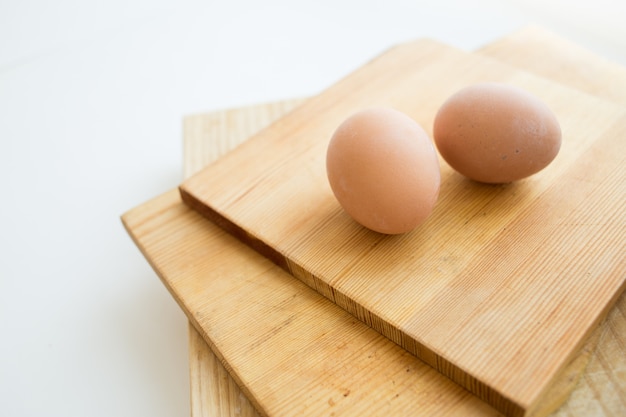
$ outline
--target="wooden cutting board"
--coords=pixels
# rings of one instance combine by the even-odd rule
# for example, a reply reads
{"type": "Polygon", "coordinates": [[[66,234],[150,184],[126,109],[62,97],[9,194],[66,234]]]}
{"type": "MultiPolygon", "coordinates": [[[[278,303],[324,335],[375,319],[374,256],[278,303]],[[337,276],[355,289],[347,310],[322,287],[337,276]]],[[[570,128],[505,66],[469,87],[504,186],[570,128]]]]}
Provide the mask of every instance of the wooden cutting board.
{"type": "MultiPolygon", "coordinates": [[[[625,406],[620,401],[624,392],[623,380],[620,376],[624,369],[623,341],[624,331],[624,296],[616,307],[603,328],[601,348],[593,357],[588,372],[573,397],[557,415],[620,415],[625,406]]],[[[235,111],[223,112],[217,115],[201,115],[188,118],[186,122],[186,136],[187,142],[186,167],[202,165],[211,159],[210,152],[217,154],[233,146],[259,127],[284,111],[285,107],[272,105],[235,111]],[[220,148],[215,150],[215,138],[221,139],[218,143],[220,148]],[[208,160],[193,155],[194,151],[208,160]]],[[[193,412],[194,416],[217,415],[255,415],[250,406],[232,382],[220,381],[229,377],[196,332],[192,332],[190,336],[193,412]]],[[[555,39],[545,32],[533,30],[521,32],[496,44],[504,47],[509,39],[518,42],[529,36],[529,41],[538,42],[537,48],[553,52],[547,54],[553,61],[559,52],[569,51],[569,55],[576,55],[577,49],[559,39],[555,39]]],[[[282,393],[296,403],[300,399],[288,387],[283,387],[282,393]]],[[[148,258],[159,256],[163,251],[158,252],[146,247],[141,247],[148,258]]],[[[519,56],[532,52],[524,50],[525,42],[521,43],[513,55],[519,56]]],[[[439,402],[439,398],[447,398],[433,391],[429,402],[439,402]]],[[[585,55],[583,62],[594,64],[599,59],[585,55]]],[[[494,55],[507,58],[506,48],[498,52],[497,47],[494,55]]],[[[277,332],[273,337],[284,338],[281,343],[289,343],[283,333],[277,332]]],[[[610,79],[602,76],[605,72],[599,70],[596,74],[610,84],[610,79]]],[[[566,69],[567,64],[579,64],[581,59],[563,62],[566,69]]],[[[264,320],[259,326],[278,327],[264,320]]],[[[176,282],[167,285],[172,292],[176,292],[176,282]]],[[[338,309],[330,305],[327,313],[331,315],[338,309]]],[[[209,334],[218,340],[223,335],[209,334]]],[[[421,414],[417,408],[412,415],[429,415],[421,414]]],[[[222,361],[234,358],[221,357],[222,361]]],[[[238,367],[228,366],[234,371],[238,367]]],[[[535,68],[541,70],[542,64],[535,68]]],[[[253,302],[254,293],[249,301],[253,302]]],[[[186,311],[191,316],[192,312],[186,311]]]]}
{"type": "MultiPolygon", "coordinates": [[[[577,360],[576,366],[559,382],[562,395],[555,395],[545,412],[555,408],[566,398],[569,390],[574,389],[567,402],[555,412],[554,417],[595,416],[620,416],[626,409],[626,404],[620,405],[620,399],[626,395],[626,381],[620,386],[619,374],[626,368],[626,334],[618,333],[626,324],[626,319],[621,311],[626,311],[626,297],[622,296],[609,317],[598,330],[596,336],[589,340],[577,360]],[[583,378],[579,378],[587,362],[588,355],[592,357],[583,378]],[[600,346],[595,349],[595,342],[600,337],[600,346]],[[625,348],[620,350],[620,344],[625,348]]],[[[199,333],[190,324],[189,329],[189,357],[192,417],[256,417],[258,414],[199,333]]],[[[190,116],[185,119],[185,173],[192,173],[200,169],[213,159],[208,151],[211,143],[221,143],[223,149],[235,146],[249,135],[251,127],[257,127],[256,132],[264,127],[270,117],[277,117],[296,102],[289,101],[190,116]]],[[[334,307],[327,312],[332,318],[334,307]]],[[[289,343],[289,339],[285,338],[283,343],[289,343]]]]}
{"type": "Polygon", "coordinates": [[[396,47],[270,127],[238,149],[183,184],[181,190],[187,202],[245,240],[324,295],[501,410],[513,415],[533,410],[556,377],[615,299],[624,286],[624,223],[621,208],[624,202],[623,147],[617,138],[626,132],[625,116],[622,108],[495,63],[429,41],[396,47]],[[556,162],[540,175],[507,187],[481,186],[464,180],[443,165],[442,197],[431,220],[416,232],[400,237],[383,237],[358,227],[340,211],[326,184],[323,167],[324,144],[336,125],[355,109],[371,105],[391,105],[408,113],[427,127],[440,103],[462,85],[486,79],[515,83],[542,97],[556,111],[565,133],[565,144],[556,162]]]}
{"type": "MultiPolygon", "coordinates": [[[[478,52],[513,64],[552,79],[557,78],[560,82],[626,105],[626,70],[614,64],[599,58],[592,53],[541,28],[528,27],[483,48],[478,52]]],[[[607,318],[597,330],[598,344],[591,355],[590,361],[567,401],[554,413],[554,417],[579,416],[607,416],[616,417],[626,414],[626,380],[623,376],[626,371],[626,294],[622,294],[607,318]]],[[[212,162],[225,151],[229,150],[279,117],[302,101],[291,101],[191,116],[185,119],[185,177],[193,174],[212,162]]],[[[192,413],[193,417],[237,416],[242,417],[258,415],[197,331],[190,324],[189,333],[189,357],[192,413]]],[[[593,340],[589,340],[583,353],[589,352],[593,345],[593,340]]]]}

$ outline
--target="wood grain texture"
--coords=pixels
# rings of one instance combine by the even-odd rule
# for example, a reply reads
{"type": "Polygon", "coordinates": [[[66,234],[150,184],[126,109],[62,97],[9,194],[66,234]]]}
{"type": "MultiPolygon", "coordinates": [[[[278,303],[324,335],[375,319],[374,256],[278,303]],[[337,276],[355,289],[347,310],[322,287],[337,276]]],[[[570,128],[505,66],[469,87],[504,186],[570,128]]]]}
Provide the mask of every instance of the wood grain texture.
{"type": "MultiPolygon", "coordinates": [[[[482,55],[491,57],[566,85],[614,102],[626,106],[626,68],[600,57],[578,45],[540,27],[527,27],[482,48],[478,51],[482,55]]],[[[626,293],[622,293],[612,310],[597,331],[598,344],[591,356],[590,361],[578,384],[564,405],[555,412],[555,416],[564,417],[584,416],[613,417],[626,415],[626,293]]]]}
{"type": "Polygon", "coordinates": [[[201,335],[260,414],[272,416],[367,415],[392,416],[497,416],[497,411],[397,345],[379,334],[302,283],[183,204],[175,189],[130,211],[123,216],[124,224],[136,243],[201,335]]]}
{"type": "Polygon", "coordinates": [[[184,137],[183,139],[184,159],[183,163],[184,177],[187,178],[196,173],[228,152],[281,117],[285,115],[299,104],[303,103],[305,99],[292,99],[277,102],[212,112],[208,114],[201,114],[186,116],[183,122],[184,137]]]}
{"type": "MultiPolygon", "coordinates": [[[[184,119],[183,128],[184,159],[183,164],[185,178],[189,177],[267,126],[302,102],[301,98],[272,103],[188,116],[184,119]]],[[[191,400],[191,417],[254,417],[259,415],[199,333],[190,322],[189,327],[189,357],[191,400]]]]}
{"type": "Polygon", "coordinates": [[[539,94],[557,111],[569,140],[555,169],[540,178],[506,187],[484,187],[461,180],[451,172],[442,173],[449,193],[443,196],[446,218],[435,215],[427,227],[411,238],[385,239],[357,228],[334,207],[319,171],[320,137],[336,123],[314,116],[333,108],[330,119],[337,119],[373,97],[411,113],[417,120],[428,119],[428,103],[416,110],[403,88],[390,91],[390,77],[382,57],[333,88],[318,98],[309,102],[182,186],[204,202],[224,204],[230,217],[249,226],[242,230],[249,239],[253,225],[261,227],[252,233],[254,243],[275,242],[268,247],[279,247],[291,272],[352,313],[509,415],[532,411],[555,378],[623,287],[623,218],[617,214],[624,201],[610,197],[624,195],[620,155],[621,143],[612,139],[624,133],[624,110],[541,80],[430,42],[392,49],[394,69],[427,61],[429,66],[406,79],[418,82],[430,103],[439,103],[462,83],[490,78],[515,83],[539,94]],[[264,162],[256,175],[231,172],[233,165],[251,167],[260,159],[264,162]],[[448,81],[444,89],[428,90],[435,77],[448,81]],[[409,252],[420,258],[419,265],[402,263],[409,252]],[[262,151],[271,147],[267,139],[279,138],[270,155],[262,151]],[[613,188],[598,186],[605,177],[612,178],[613,188]],[[374,275],[394,271],[383,284],[374,275]],[[591,210],[582,207],[594,199],[602,203],[591,210]],[[420,278],[418,283],[402,274],[406,269],[420,278]],[[297,183],[297,199],[285,184],[292,184],[297,183]],[[301,204],[320,201],[314,210],[301,204]],[[384,98],[375,94],[384,83],[384,98]],[[286,206],[272,207],[275,202],[285,202],[286,206]],[[289,228],[295,224],[307,233],[289,228]],[[575,168],[590,175],[576,175],[575,168]],[[365,261],[358,254],[369,253],[365,261]],[[264,172],[268,160],[272,168],[264,172]]]}
{"type": "Polygon", "coordinates": [[[189,324],[189,331],[190,397],[191,405],[191,416],[196,417],[204,416],[209,417],[258,417],[259,415],[241,390],[198,332],[189,324]]]}
{"type": "Polygon", "coordinates": [[[626,106],[626,68],[602,57],[580,46],[538,26],[529,26],[484,46],[477,52],[481,55],[491,57],[520,69],[528,71],[559,83],[593,95],[626,106]]]}

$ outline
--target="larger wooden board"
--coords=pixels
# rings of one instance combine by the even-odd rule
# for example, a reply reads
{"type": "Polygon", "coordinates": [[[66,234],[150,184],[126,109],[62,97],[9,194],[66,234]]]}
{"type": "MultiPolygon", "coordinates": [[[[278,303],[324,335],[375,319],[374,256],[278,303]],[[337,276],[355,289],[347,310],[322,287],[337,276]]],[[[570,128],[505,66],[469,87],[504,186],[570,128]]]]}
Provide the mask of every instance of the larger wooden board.
{"type": "MultiPolygon", "coordinates": [[[[245,177],[233,175],[236,181],[220,193],[238,199],[227,208],[242,217],[250,212],[273,225],[260,231],[270,233],[278,228],[278,242],[298,252],[300,263],[283,262],[294,273],[356,315],[498,407],[515,413],[532,409],[561,368],[623,287],[623,220],[617,204],[624,202],[603,194],[608,191],[623,196],[623,179],[612,155],[618,155],[620,143],[612,139],[624,131],[623,111],[607,104],[491,63],[487,64],[454,51],[430,42],[393,49],[395,68],[402,68],[394,54],[409,55],[412,65],[428,60],[429,66],[410,80],[423,82],[433,75],[432,62],[443,64],[434,71],[447,81],[448,94],[469,78],[476,81],[487,76],[516,83],[540,94],[558,111],[571,144],[552,173],[510,188],[482,187],[460,180],[450,172],[444,172],[444,183],[448,188],[446,212],[451,219],[441,217],[411,237],[391,240],[356,229],[331,203],[326,189],[298,187],[310,196],[321,196],[322,217],[338,239],[354,243],[349,248],[371,249],[383,257],[407,248],[422,250],[425,235],[438,242],[437,265],[423,270],[435,273],[436,283],[424,274],[418,276],[429,285],[421,288],[391,276],[383,283],[369,273],[373,268],[385,273],[399,264],[405,269],[401,255],[382,269],[380,263],[358,262],[339,280],[324,281],[331,268],[351,255],[337,250],[329,231],[315,227],[319,232],[314,239],[277,226],[280,222],[264,217],[265,211],[237,205],[254,200],[266,203],[279,200],[299,204],[295,197],[273,200],[256,194],[271,195],[283,182],[272,183],[274,172],[268,176],[273,187],[264,189],[265,179],[248,190],[245,177]],[[599,218],[555,217],[555,211],[573,208],[577,216],[591,214],[580,209],[594,193],[599,193],[599,218]],[[605,172],[596,171],[597,177],[583,178],[570,172],[576,164],[594,164],[602,150],[605,172]],[[592,260],[592,267],[575,276],[567,273],[574,252],[578,266],[592,260]],[[453,211],[455,197],[472,194],[467,212],[453,211]],[[598,186],[600,177],[615,174],[616,189],[598,186]],[[321,252],[330,263],[305,269],[299,268],[319,258],[321,252]],[[241,182],[248,194],[229,194],[233,187],[241,182]],[[468,279],[461,273],[473,268],[479,272],[468,279]],[[478,253],[462,253],[479,241],[478,253]],[[452,248],[440,244],[454,236],[456,241],[452,248]],[[591,295],[585,306],[576,305],[583,295],[591,295]],[[525,276],[531,266],[538,266],[540,272],[525,276]],[[552,274],[549,283],[540,279],[540,273],[552,274]],[[585,240],[588,233],[596,233],[597,240],[585,240]],[[456,231],[455,235],[441,231],[444,226],[456,231]],[[593,280],[607,274],[599,287],[593,280]],[[608,248],[597,241],[609,237],[608,248]],[[334,253],[324,253],[321,241],[334,253]],[[375,294],[379,298],[372,303],[367,294],[375,294]],[[459,229],[459,220],[471,224],[459,229]],[[410,305],[401,296],[411,294],[410,305]],[[618,212],[606,218],[607,209],[618,212]],[[460,74],[445,75],[452,68],[460,74]],[[500,250],[509,251],[509,256],[501,256],[500,250]],[[608,226],[615,234],[604,233],[608,226]],[[541,244],[548,249],[540,254],[541,244]]],[[[252,141],[249,145],[182,187],[206,198],[202,177],[210,172],[219,188],[228,182],[227,167],[249,152],[262,154],[263,138],[280,136],[277,132],[290,132],[305,140],[285,141],[286,156],[302,151],[309,156],[319,154],[322,146],[305,138],[313,136],[304,118],[307,113],[317,129],[329,129],[328,121],[315,119],[315,109],[335,109],[334,119],[366,101],[371,104],[373,98],[407,111],[411,105],[402,88],[380,97],[374,94],[377,85],[360,71],[330,90],[334,98],[342,89],[361,91],[337,102],[317,98],[252,141]]],[[[365,69],[385,74],[378,82],[388,82],[380,57],[365,69]]],[[[430,103],[439,103],[448,95],[424,88],[430,103]]],[[[320,215],[303,212],[310,217],[297,224],[315,224],[320,215]]],[[[316,156],[298,165],[315,170],[316,156]]],[[[269,242],[266,235],[255,233],[254,237],[269,242]]],[[[253,158],[241,166],[255,166],[253,158]]],[[[302,180],[303,176],[291,175],[288,179],[302,180]]],[[[411,114],[419,118],[420,107],[411,114]]],[[[292,164],[287,158],[282,167],[292,164]]]]}

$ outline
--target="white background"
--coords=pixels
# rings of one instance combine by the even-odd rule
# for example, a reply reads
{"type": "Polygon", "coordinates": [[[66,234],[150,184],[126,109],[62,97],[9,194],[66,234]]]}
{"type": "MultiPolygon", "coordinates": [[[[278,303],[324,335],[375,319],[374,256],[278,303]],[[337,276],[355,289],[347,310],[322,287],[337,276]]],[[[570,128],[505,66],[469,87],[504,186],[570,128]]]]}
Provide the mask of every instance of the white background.
{"type": "Polygon", "coordinates": [[[393,44],[427,36],[470,51],[529,23],[539,24],[626,66],[626,10],[623,0],[567,1],[414,1],[270,1],[156,1],[0,0],[0,416],[189,416],[189,392],[186,319],[125,232],[118,217],[126,211],[179,184],[182,179],[182,119],[185,114],[315,94],[393,44]]]}

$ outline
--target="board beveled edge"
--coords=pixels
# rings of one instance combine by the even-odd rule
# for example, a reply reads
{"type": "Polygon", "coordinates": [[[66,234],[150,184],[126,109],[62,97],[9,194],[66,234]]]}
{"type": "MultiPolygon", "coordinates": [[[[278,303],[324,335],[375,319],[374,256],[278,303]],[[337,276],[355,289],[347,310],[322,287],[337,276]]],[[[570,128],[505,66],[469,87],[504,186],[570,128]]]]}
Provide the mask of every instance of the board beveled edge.
{"type": "Polygon", "coordinates": [[[240,378],[238,374],[230,365],[219,348],[211,339],[197,319],[190,311],[184,300],[179,296],[177,291],[172,286],[143,244],[136,230],[140,225],[134,224],[134,217],[140,217],[141,212],[148,211],[151,213],[148,219],[158,216],[166,212],[177,209],[182,210],[192,210],[183,204],[177,189],[172,189],[148,201],[141,205],[129,210],[121,216],[121,221],[125,230],[158,277],[162,283],[186,316],[190,323],[199,334],[222,365],[243,393],[256,412],[263,417],[267,415],[261,405],[240,378]]]}
{"type": "Polygon", "coordinates": [[[281,254],[269,245],[248,233],[234,222],[230,221],[207,205],[203,204],[190,193],[181,185],[178,189],[182,200],[186,205],[200,214],[218,226],[267,258],[287,272],[290,272],[287,262],[287,258],[281,254]]]}
{"type": "Polygon", "coordinates": [[[292,276],[302,281],[310,287],[382,335],[403,348],[442,374],[469,391],[507,416],[525,416],[530,408],[518,403],[462,369],[419,342],[409,335],[400,331],[364,307],[329,285],[321,279],[308,273],[300,266],[295,264],[270,246],[248,233],[240,227],[197,199],[181,185],[179,191],[183,203],[219,227],[273,262],[292,276]]]}

